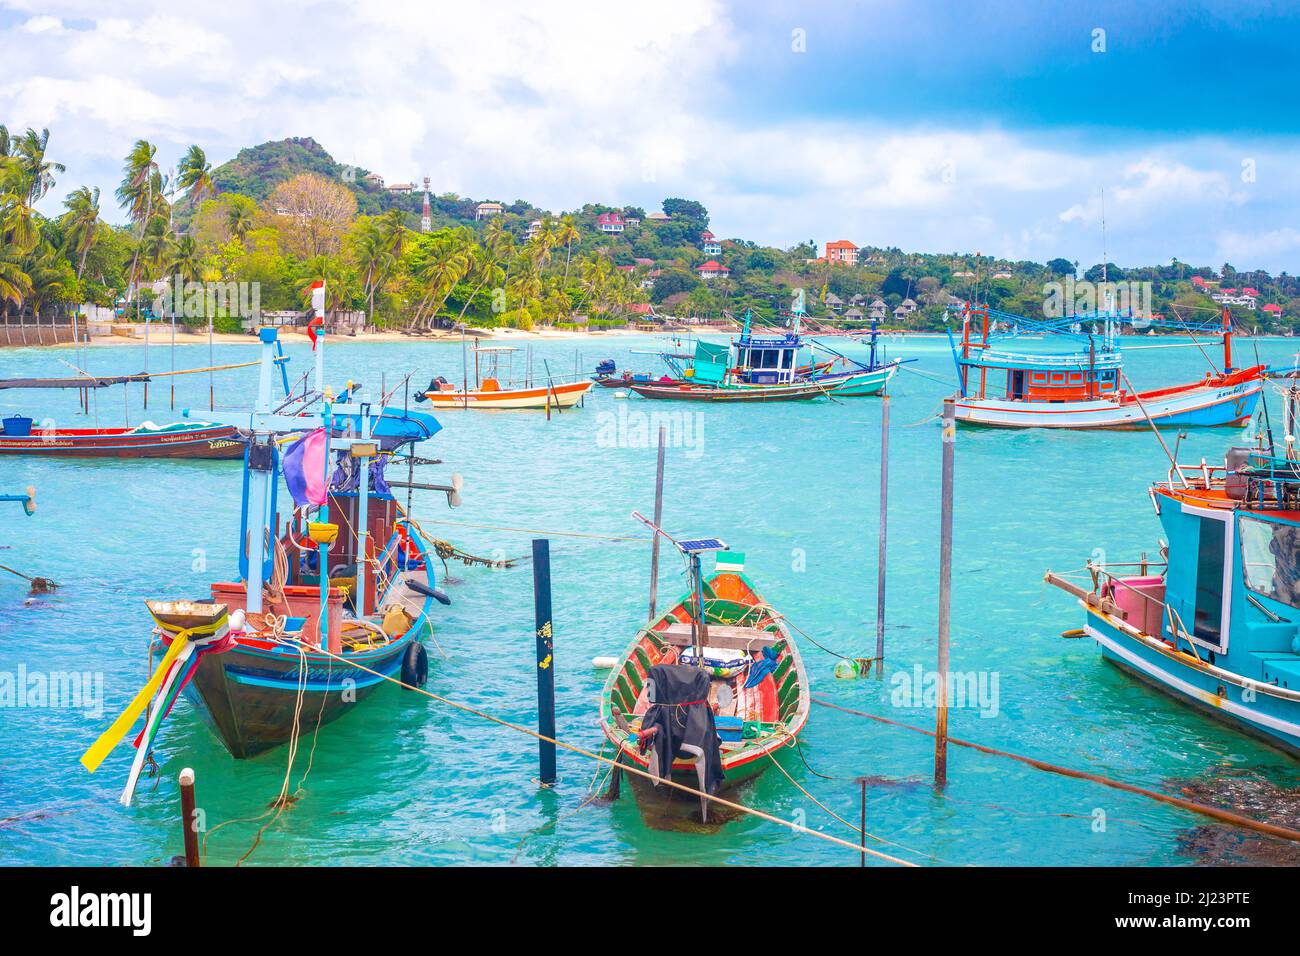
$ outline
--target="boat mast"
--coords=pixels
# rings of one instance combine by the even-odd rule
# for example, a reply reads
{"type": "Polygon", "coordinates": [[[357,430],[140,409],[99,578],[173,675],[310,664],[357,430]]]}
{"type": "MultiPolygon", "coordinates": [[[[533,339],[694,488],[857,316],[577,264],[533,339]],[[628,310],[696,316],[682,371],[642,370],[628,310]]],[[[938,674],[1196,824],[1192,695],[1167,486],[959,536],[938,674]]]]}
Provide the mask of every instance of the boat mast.
{"type": "Polygon", "coordinates": [[[1222,311],[1223,333],[1224,365],[1224,374],[1229,374],[1233,371],[1231,350],[1232,328],[1229,307],[1225,306],[1222,311]]]}

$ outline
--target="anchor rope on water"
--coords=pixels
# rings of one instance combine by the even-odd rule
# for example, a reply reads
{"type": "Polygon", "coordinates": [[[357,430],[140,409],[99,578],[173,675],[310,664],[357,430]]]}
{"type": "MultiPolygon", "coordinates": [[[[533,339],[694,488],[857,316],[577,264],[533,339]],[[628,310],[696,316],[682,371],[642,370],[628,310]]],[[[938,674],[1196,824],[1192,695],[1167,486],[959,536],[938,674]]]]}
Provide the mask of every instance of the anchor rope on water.
{"type": "MultiPolygon", "coordinates": [[[[1233,825],[1300,843],[1300,831],[1287,827],[1253,819],[1240,814],[1098,775],[1065,767],[958,738],[949,736],[945,740],[950,744],[1017,761],[1043,771],[1100,784],[1107,787],[1136,794],[1233,825]]],[[[846,707],[815,697],[811,701],[818,705],[932,737],[935,731],[846,707]]]]}
{"type": "MultiPolygon", "coordinates": [[[[555,746],[611,766],[617,765],[620,770],[654,782],[654,775],[640,768],[621,763],[615,758],[610,758],[512,722],[374,670],[323,649],[285,637],[285,643],[299,644],[321,654],[329,656],[371,675],[420,694],[430,699],[555,746]]],[[[783,826],[797,833],[805,834],[850,850],[858,854],[866,854],[901,866],[914,867],[918,864],[852,843],[839,838],[697,789],[670,779],[658,779],[658,783],[736,811],[783,826]]]]}
{"type": "MultiPolygon", "coordinates": [[[[926,857],[938,863],[949,865],[958,865],[933,854],[892,841],[869,832],[841,816],[819,800],[796,780],[776,759],[770,751],[766,754],[771,761],[790,783],[812,802],[830,816],[850,829],[861,837],[869,838],[883,844],[895,847],[904,851],[926,857]]],[[[797,738],[787,731],[787,735],[797,748],[797,738]]],[[[799,756],[803,759],[802,751],[799,756]]]]}

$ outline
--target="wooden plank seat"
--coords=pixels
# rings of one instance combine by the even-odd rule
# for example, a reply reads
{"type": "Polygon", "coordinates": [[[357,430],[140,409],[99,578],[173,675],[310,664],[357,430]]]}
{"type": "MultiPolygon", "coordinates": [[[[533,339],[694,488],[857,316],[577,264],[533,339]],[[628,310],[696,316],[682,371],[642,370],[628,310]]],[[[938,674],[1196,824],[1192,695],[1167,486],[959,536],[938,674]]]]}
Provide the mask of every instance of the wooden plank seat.
{"type": "MultiPolygon", "coordinates": [[[[764,647],[771,646],[784,639],[779,633],[748,627],[717,625],[708,625],[707,630],[708,638],[707,642],[710,647],[740,650],[759,651],[764,647]]],[[[663,630],[654,633],[671,645],[683,647],[690,646],[692,642],[692,629],[690,623],[673,623],[663,630]]]]}

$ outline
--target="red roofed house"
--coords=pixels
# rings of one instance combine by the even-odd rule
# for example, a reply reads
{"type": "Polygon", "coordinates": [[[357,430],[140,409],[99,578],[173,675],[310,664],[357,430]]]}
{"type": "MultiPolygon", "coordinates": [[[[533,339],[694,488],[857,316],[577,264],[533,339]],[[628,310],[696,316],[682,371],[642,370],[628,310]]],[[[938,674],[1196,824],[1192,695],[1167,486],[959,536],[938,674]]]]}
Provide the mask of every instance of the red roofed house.
{"type": "Polygon", "coordinates": [[[827,242],[825,248],[825,258],[832,263],[840,263],[852,266],[857,264],[858,256],[858,247],[850,241],[845,240],[827,242]]]}
{"type": "Polygon", "coordinates": [[[701,235],[701,247],[703,252],[707,255],[715,255],[721,253],[721,245],[712,232],[706,230],[701,235]]]}
{"type": "Polygon", "coordinates": [[[700,278],[704,280],[729,276],[730,269],[714,260],[709,261],[697,267],[696,270],[700,278]]]}
{"type": "Polygon", "coordinates": [[[1196,287],[1204,290],[1207,286],[1206,281],[1200,276],[1193,276],[1191,279],[1191,283],[1196,287]]]}
{"type": "Polygon", "coordinates": [[[615,212],[608,212],[600,214],[596,221],[597,228],[601,231],[607,233],[623,233],[625,225],[621,215],[615,212]]]}
{"type": "Polygon", "coordinates": [[[1283,311],[1280,305],[1273,303],[1263,305],[1262,310],[1264,312],[1276,315],[1280,315],[1283,311]]]}
{"type": "Polygon", "coordinates": [[[618,271],[627,273],[631,273],[635,269],[635,265],[619,265],[615,267],[618,271]]]}
{"type": "Polygon", "coordinates": [[[1242,295],[1257,297],[1259,296],[1259,291],[1251,287],[1243,287],[1241,291],[1242,295]]]}

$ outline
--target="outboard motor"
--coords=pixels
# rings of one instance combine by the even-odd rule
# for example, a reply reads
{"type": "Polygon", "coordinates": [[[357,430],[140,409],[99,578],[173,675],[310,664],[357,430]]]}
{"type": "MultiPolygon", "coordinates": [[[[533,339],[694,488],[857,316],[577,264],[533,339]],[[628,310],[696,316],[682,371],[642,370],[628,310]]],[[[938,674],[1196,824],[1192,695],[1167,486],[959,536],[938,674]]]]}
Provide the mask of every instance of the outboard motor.
{"type": "Polygon", "coordinates": [[[1253,449],[1249,447],[1235,446],[1229,448],[1225,457],[1225,495],[1231,500],[1245,500],[1248,490],[1249,481],[1246,475],[1238,471],[1247,466],[1253,449]]]}
{"type": "Polygon", "coordinates": [[[616,370],[616,362],[612,359],[606,359],[599,362],[596,367],[596,375],[604,377],[614,374],[616,370]]]}
{"type": "Polygon", "coordinates": [[[423,402],[427,400],[427,392],[433,392],[440,391],[442,385],[447,384],[446,380],[441,376],[436,376],[430,383],[426,389],[416,391],[413,396],[416,402],[423,402]]]}

